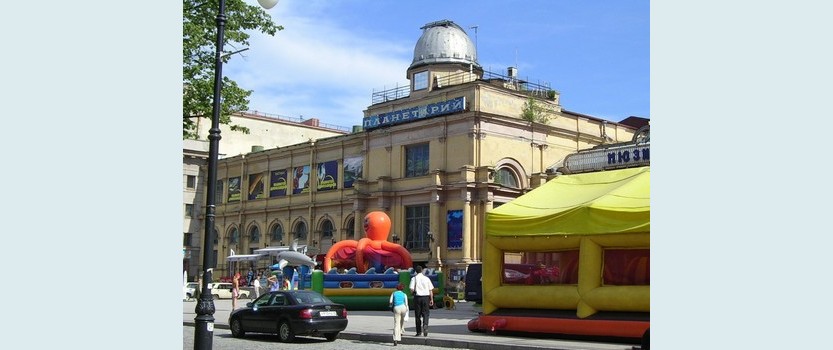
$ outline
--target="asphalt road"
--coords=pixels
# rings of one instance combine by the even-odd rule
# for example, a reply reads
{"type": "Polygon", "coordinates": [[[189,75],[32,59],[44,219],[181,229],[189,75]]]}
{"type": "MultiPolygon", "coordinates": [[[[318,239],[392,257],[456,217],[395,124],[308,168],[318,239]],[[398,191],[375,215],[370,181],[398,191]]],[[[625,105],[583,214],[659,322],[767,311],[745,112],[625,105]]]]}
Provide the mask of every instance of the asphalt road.
{"type": "MultiPolygon", "coordinates": [[[[333,349],[348,350],[352,349],[359,350],[392,349],[392,343],[373,342],[367,341],[339,339],[329,342],[322,338],[298,336],[295,343],[281,343],[276,335],[260,334],[247,334],[243,339],[233,338],[229,330],[215,328],[213,334],[212,349],[254,350],[278,350],[282,349],[291,350],[307,349],[313,350],[326,350],[333,349]]],[[[183,326],[183,350],[194,350],[194,327],[183,326]]],[[[454,348],[441,347],[413,344],[400,344],[396,348],[411,350],[449,350],[454,348]]]]}

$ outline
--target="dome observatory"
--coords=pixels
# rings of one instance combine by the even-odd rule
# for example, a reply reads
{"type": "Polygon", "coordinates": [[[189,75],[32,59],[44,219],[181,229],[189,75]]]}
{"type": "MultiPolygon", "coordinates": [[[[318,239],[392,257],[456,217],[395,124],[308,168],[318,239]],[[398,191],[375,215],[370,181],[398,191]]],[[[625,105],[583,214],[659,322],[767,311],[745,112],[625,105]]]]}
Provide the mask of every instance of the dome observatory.
{"type": "Polygon", "coordinates": [[[420,28],[424,31],[415,46],[413,60],[407,71],[406,77],[411,81],[412,93],[422,90],[429,91],[436,86],[432,84],[439,77],[447,76],[451,74],[466,72],[481,76],[484,71],[477,61],[477,53],[475,45],[469,36],[460,26],[449,20],[442,20],[429,23],[420,28]]]}
{"type": "Polygon", "coordinates": [[[423,33],[417,42],[414,51],[414,55],[412,63],[409,69],[413,69],[425,65],[439,63],[455,63],[462,64],[466,66],[470,64],[480,68],[477,58],[476,48],[472,41],[467,34],[460,26],[449,20],[443,20],[429,23],[422,27],[423,33]]]}

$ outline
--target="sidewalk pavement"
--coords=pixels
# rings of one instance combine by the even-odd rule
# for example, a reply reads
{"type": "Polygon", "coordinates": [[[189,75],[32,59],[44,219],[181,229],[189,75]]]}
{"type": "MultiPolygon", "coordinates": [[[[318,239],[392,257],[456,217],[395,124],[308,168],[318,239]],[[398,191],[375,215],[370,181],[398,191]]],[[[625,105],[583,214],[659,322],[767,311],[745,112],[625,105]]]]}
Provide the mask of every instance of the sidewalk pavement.
{"type": "MultiPolygon", "coordinates": [[[[502,349],[549,349],[572,350],[632,350],[634,344],[620,344],[583,341],[496,335],[489,333],[468,331],[467,322],[476,317],[481,310],[480,305],[470,302],[458,301],[455,309],[434,309],[430,312],[428,337],[416,337],[412,311],[410,319],[406,324],[406,332],[402,338],[401,344],[414,344],[441,347],[485,350],[502,349]]],[[[384,343],[392,343],[392,335],[393,319],[389,311],[352,311],[348,310],[348,327],[338,335],[342,339],[384,343]]],[[[228,319],[231,309],[231,299],[214,300],[215,311],[213,315],[216,328],[228,329],[228,319]]],[[[183,302],[183,325],[194,327],[196,301],[192,300],[183,302]]],[[[238,300],[237,308],[245,306],[249,299],[238,300]]]]}

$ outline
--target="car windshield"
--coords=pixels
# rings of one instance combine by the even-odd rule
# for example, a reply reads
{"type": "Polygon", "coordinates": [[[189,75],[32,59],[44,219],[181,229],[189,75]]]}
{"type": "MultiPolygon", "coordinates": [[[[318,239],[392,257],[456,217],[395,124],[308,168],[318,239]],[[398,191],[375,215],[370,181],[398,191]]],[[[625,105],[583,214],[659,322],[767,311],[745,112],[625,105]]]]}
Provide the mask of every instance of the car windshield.
{"type": "Polygon", "coordinates": [[[331,303],[331,301],[325,297],[317,293],[303,292],[299,292],[294,294],[295,299],[300,303],[331,303]]]}

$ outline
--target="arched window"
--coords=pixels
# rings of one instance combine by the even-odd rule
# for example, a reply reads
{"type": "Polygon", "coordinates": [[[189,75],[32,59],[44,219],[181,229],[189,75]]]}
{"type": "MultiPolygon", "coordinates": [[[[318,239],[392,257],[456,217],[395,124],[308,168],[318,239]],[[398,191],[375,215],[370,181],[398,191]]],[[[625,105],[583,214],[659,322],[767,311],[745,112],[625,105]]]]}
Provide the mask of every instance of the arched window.
{"type": "Polygon", "coordinates": [[[216,226],[213,230],[213,244],[218,244],[219,236],[218,229],[217,231],[216,226]]]}
{"type": "Polygon", "coordinates": [[[232,244],[237,244],[239,241],[239,233],[236,227],[234,228],[232,228],[229,233],[229,243],[232,244]]]}
{"type": "Polygon", "coordinates": [[[300,222],[296,225],[295,230],[295,238],[299,240],[306,240],[307,236],[307,227],[305,223],[304,222],[300,222]]]}
{"type": "Polygon", "coordinates": [[[277,224],[273,226],[271,233],[271,240],[274,242],[282,242],[283,240],[283,229],[281,225],[277,224]]]}
{"type": "Polygon", "coordinates": [[[258,226],[252,226],[249,231],[249,242],[252,243],[259,243],[260,241],[260,237],[261,235],[258,226]]]}
{"type": "Polygon", "coordinates": [[[350,218],[347,223],[346,230],[347,239],[355,239],[355,220],[354,218],[350,218]]]}
{"type": "Polygon", "coordinates": [[[322,222],[322,224],[321,228],[322,232],[321,238],[322,240],[327,239],[331,239],[333,238],[333,234],[334,228],[332,223],[330,220],[326,220],[322,222]]]}
{"type": "Polygon", "coordinates": [[[494,182],[507,187],[514,188],[518,188],[518,180],[516,175],[510,168],[504,167],[497,170],[495,174],[494,182]]]}

